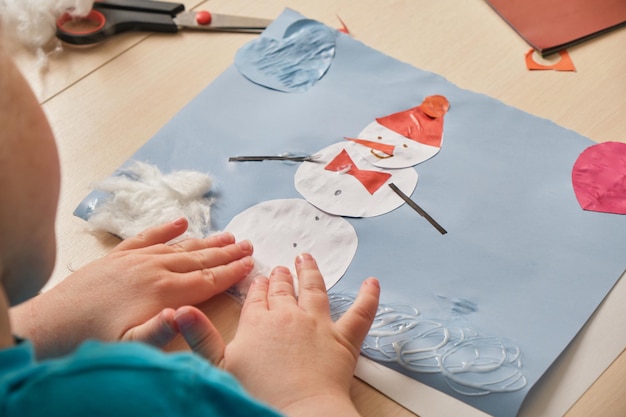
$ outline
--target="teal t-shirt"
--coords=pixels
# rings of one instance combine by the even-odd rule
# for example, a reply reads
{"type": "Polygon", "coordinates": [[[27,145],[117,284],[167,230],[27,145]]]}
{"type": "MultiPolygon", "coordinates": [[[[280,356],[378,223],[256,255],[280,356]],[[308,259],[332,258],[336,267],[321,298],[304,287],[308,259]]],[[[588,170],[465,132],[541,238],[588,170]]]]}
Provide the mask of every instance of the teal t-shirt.
{"type": "Polygon", "coordinates": [[[26,340],[13,347],[0,351],[0,417],[57,416],[79,417],[170,416],[235,417],[239,416],[276,417],[280,414],[249,396],[232,376],[212,366],[202,359],[189,352],[165,354],[158,350],[139,343],[103,343],[92,341],[82,344],[73,354],[57,359],[36,361],[32,344],[26,340]]]}

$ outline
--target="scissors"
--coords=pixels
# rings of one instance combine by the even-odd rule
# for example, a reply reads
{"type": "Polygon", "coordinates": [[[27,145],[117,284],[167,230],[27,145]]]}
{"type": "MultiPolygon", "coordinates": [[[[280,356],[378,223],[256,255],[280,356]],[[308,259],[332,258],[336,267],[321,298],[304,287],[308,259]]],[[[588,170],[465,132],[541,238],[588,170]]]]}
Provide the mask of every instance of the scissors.
{"type": "Polygon", "coordinates": [[[216,31],[259,33],[268,26],[271,20],[250,17],[216,14],[205,11],[184,11],[185,4],[150,0],[96,0],[88,15],[80,18],[65,12],[56,22],[56,37],[67,43],[77,45],[87,45],[100,42],[113,35],[128,31],[136,30],[175,33],[181,28],[216,31]]]}

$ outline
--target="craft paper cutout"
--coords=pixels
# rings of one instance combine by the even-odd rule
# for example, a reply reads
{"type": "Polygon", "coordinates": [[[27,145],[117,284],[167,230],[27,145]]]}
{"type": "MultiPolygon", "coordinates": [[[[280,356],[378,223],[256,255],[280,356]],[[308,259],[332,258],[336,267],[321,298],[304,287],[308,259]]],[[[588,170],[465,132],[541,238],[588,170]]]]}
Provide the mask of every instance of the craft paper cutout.
{"type": "Polygon", "coordinates": [[[346,139],[369,148],[373,151],[377,151],[381,153],[375,155],[379,158],[382,159],[390,157],[394,155],[395,146],[378,142],[371,141],[367,140],[350,138],[346,138],[346,139]]]}
{"type": "MultiPolygon", "coordinates": [[[[276,199],[300,198],[294,177],[303,166],[315,165],[313,175],[355,178],[324,170],[324,166],[344,147],[359,168],[372,169],[348,147],[362,147],[345,140],[323,161],[286,164],[282,162],[228,163],[229,156],[253,153],[271,155],[286,151],[312,155],[369,124],[378,115],[390,114],[420,101],[429,94],[442,94],[453,104],[445,119],[446,151],[420,165],[419,188],[400,187],[451,231],[443,237],[407,207],[368,218],[346,218],[359,235],[358,249],[344,276],[333,286],[331,293],[357,292],[365,276],[377,276],[381,281],[383,305],[419,306],[421,317],[445,319],[446,327],[472,328],[520,347],[526,386],[516,391],[470,396],[454,391],[439,373],[414,373],[396,364],[360,359],[356,375],[422,417],[453,415],[515,417],[526,399],[533,406],[545,402],[565,414],[547,391],[531,391],[545,374],[570,387],[581,380],[562,380],[551,368],[624,272],[625,217],[582,211],[572,190],[572,166],[582,151],[594,143],[587,138],[482,94],[459,88],[442,77],[413,67],[379,52],[348,36],[338,36],[332,68],[309,94],[287,94],[251,84],[233,65],[220,75],[131,157],[136,160],[151,161],[164,172],[187,169],[211,173],[219,203],[212,206],[211,215],[215,229],[223,229],[237,214],[261,202],[276,199]]],[[[263,36],[280,39],[288,26],[303,17],[289,9],[270,25],[263,36]]],[[[356,185],[367,203],[389,186],[381,187],[372,197],[358,181],[356,185]]],[[[603,355],[608,345],[587,340],[603,355]]],[[[82,208],[93,203],[92,194],[81,203],[82,208]]],[[[391,181],[400,186],[395,177],[400,170],[391,170],[391,181]]],[[[530,410],[522,408],[522,417],[535,416],[530,410]]]]}
{"type": "Polygon", "coordinates": [[[572,170],[572,180],[576,197],[581,207],[586,210],[618,214],[626,214],[626,143],[616,142],[607,142],[591,146],[583,151],[577,159],[572,170]]]}
{"type": "Polygon", "coordinates": [[[449,109],[450,105],[449,101],[443,96],[439,95],[433,95],[425,98],[423,102],[420,106],[420,109],[427,115],[432,118],[439,118],[444,116],[449,109]]]}
{"type": "Polygon", "coordinates": [[[424,218],[438,231],[443,235],[447,233],[446,229],[441,226],[437,221],[413,200],[409,196],[405,194],[393,183],[388,183],[389,187],[399,196],[406,202],[408,206],[412,208],[417,213],[424,218]]]}
{"type": "Polygon", "coordinates": [[[337,15],[337,17],[341,24],[341,28],[337,30],[339,31],[346,34],[350,35],[350,32],[347,26],[341,18],[337,15]]]}
{"type": "Polygon", "coordinates": [[[346,174],[351,175],[357,179],[368,191],[370,194],[374,194],[382,185],[384,185],[391,176],[391,173],[369,170],[359,169],[352,160],[344,148],[340,152],[331,162],[326,165],[325,169],[329,171],[336,172],[340,174],[346,174]]]}
{"type": "Polygon", "coordinates": [[[545,56],[600,35],[608,31],[619,27],[626,22],[626,2],[622,0],[526,0],[522,1],[500,0],[487,0],[493,9],[520,35],[535,49],[545,56]]]}
{"type": "Polygon", "coordinates": [[[545,70],[568,71],[575,71],[575,67],[570,57],[568,52],[565,50],[559,51],[560,59],[559,61],[553,64],[549,65],[540,64],[535,61],[534,53],[534,49],[530,49],[525,56],[526,65],[529,70],[545,70]]]}
{"type": "MultiPolygon", "coordinates": [[[[302,199],[277,199],[263,202],[247,209],[235,216],[225,229],[233,234],[238,240],[249,239],[254,246],[255,273],[267,276],[273,267],[280,265],[289,267],[294,277],[296,277],[294,262],[296,256],[304,252],[311,253],[316,259],[327,288],[331,288],[343,275],[350,264],[357,249],[358,243],[357,235],[351,224],[341,217],[330,215],[316,208],[302,199]]],[[[244,285],[237,286],[235,295],[240,297],[244,296],[250,283],[248,279],[244,285]]]]}
{"type": "MultiPolygon", "coordinates": [[[[338,142],[314,153],[318,156],[317,162],[302,163],[295,175],[295,185],[298,192],[312,204],[324,211],[336,215],[352,217],[369,217],[382,215],[402,205],[405,202],[388,187],[381,187],[387,182],[393,182],[409,196],[416,187],[418,176],[414,169],[408,168],[393,170],[385,170],[367,163],[356,149],[359,145],[349,142],[338,142]],[[361,183],[353,174],[361,171],[370,171],[374,174],[355,174],[364,176],[377,175],[378,179],[367,185],[361,183]],[[326,168],[330,164],[331,170],[326,168]]],[[[371,180],[365,179],[366,184],[371,180]]]]}
{"type": "Polygon", "coordinates": [[[242,74],[251,81],[265,87],[284,92],[305,92],[318,82],[327,72],[333,60],[335,49],[336,32],[321,23],[312,20],[305,19],[294,22],[286,29],[281,40],[262,36],[251,41],[238,50],[235,57],[235,65],[242,74]]]}
{"type": "Polygon", "coordinates": [[[384,168],[404,168],[416,165],[432,157],[438,153],[442,145],[444,116],[449,108],[449,101],[442,95],[433,95],[425,98],[422,104],[413,108],[378,118],[363,129],[359,134],[356,142],[364,146],[360,151],[361,155],[371,164],[384,168]],[[394,147],[394,152],[377,152],[379,146],[371,144],[379,142],[383,146],[394,147]]]}

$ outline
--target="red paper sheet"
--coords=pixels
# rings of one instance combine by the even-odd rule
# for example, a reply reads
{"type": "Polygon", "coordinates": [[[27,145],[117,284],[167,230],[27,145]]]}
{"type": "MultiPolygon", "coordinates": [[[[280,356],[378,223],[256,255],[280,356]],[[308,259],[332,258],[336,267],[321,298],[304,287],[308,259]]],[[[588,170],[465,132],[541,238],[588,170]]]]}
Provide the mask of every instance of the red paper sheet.
{"type": "Polygon", "coordinates": [[[545,56],[586,40],[626,24],[626,0],[486,0],[494,10],[535,49],[545,56]]]}

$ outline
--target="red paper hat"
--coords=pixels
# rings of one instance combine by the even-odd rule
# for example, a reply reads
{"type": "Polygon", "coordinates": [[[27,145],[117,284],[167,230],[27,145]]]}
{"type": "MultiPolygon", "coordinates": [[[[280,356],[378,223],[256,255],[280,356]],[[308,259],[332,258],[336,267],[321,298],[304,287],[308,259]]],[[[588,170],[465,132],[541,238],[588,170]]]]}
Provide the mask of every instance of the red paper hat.
{"type": "Polygon", "coordinates": [[[376,119],[379,124],[407,138],[426,145],[437,147],[441,147],[443,127],[443,116],[449,108],[449,103],[445,97],[438,95],[427,97],[422,104],[413,108],[376,119]]]}

